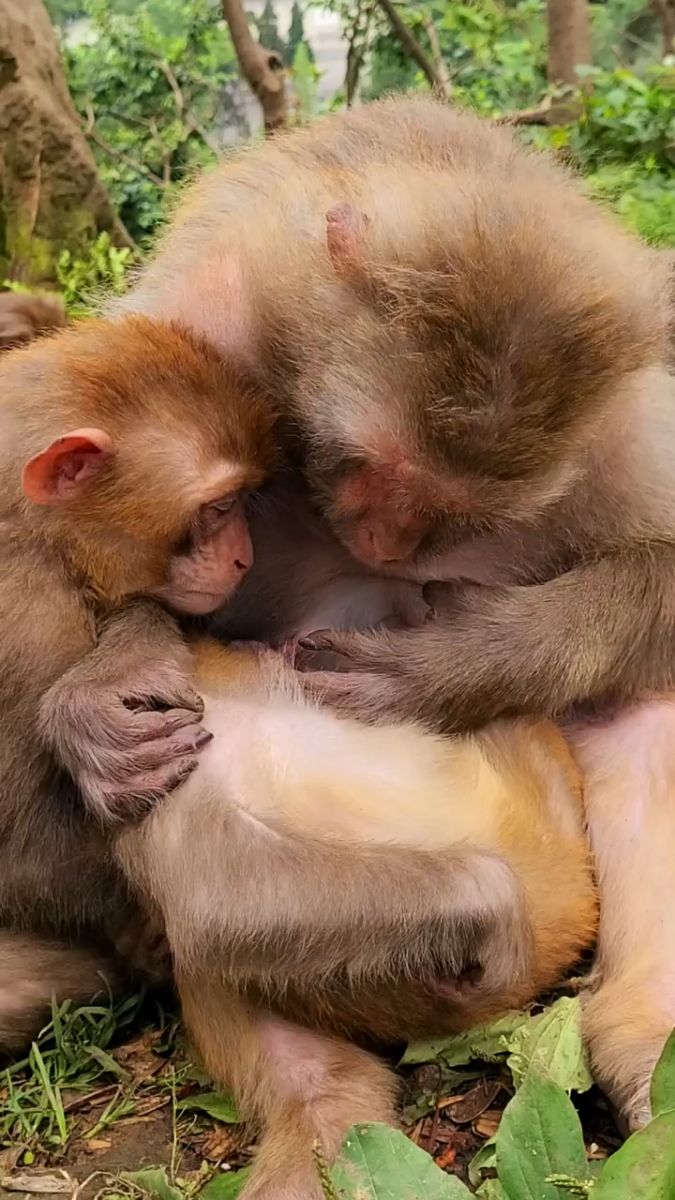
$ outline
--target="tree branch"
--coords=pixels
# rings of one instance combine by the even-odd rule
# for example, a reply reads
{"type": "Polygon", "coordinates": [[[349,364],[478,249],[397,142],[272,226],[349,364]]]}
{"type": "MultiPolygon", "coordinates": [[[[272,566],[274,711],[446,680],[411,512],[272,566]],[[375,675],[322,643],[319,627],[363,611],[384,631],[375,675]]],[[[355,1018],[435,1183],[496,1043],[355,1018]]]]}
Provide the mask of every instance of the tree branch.
{"type": "Polygon", "coordinates": [[[228,26],[241,71],[262,107],[265,132],[269,134],[286,126],[288,113],[284,65],[279,55],[274,51],[267,50],[256,41],[252,34],[241,0],[221,0],[223,14],[228,26]]]}
{"type": "Polygon", "coordinates": [[[448,99],[445,81],[439,74],[436,66],[418,41],[410,28],[403,19],[396,8],[392,0],[376,0],[379,7],[385,15],[393,31],[408,55],[415,61],[422,71],[433,89],[444,99],[448,99]]]}
{"type": "Polygon", "coordinates": [[[164,180],[143,164],[121,150],[108,143],[97,131],[95,125],[95,115],[91,105],[87,104],[86,108],[87,114],[87,119],[84,131],[86,138],[94,143],[110,157],[122,162],[141,178],[147,178],[157,186],[162,188],[166,186],[164,180]]]}
{"type": "Polygon", "coordinates": [[[429,43],[436,72],[442,86],[438,90],[443,99],[449,101],[451,97],[452,85],[449,72],[443,56],[437,29],[432,16],[430,12],[422,14],[422,21],[429,43]]]}

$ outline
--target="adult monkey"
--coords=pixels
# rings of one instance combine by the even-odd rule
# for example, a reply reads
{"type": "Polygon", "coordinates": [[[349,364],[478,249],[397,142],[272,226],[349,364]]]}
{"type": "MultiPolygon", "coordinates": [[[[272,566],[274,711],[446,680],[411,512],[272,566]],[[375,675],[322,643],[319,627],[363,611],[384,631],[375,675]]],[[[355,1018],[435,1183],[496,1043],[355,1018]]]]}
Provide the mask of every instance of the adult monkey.
{"type": "MultiPolygon", "coordinates": [[[[675,621],[670,382],[665,366],[670,315],[666,264],[623,234],[546,162],[517,149],[507,132],[419,99],[390,102],[331,119],[221,168],[202,183],[176,220],[157,257],[124,306],[196,325],[215,345],[238,355],[265,375],[287,417],[305,480],[336,541],[314,526],[315,567],[297,569],[298,601],[278,567],[286,552],[278,534],[288,514],[267,509],[259,520],[258,557],[264,571],[266,538],[275,549],[272,579],[250,578],[258,616],[241,628],[226,614],[227,630],[265,637],[268,611],[280,611],[275,637],[302,632],[302,604],[318,573],[332,624],[359,625],[359,613],[340,611],[341,545],[361,561],[366,573],[387,571],[417,579],[472,580],[431,596],[438,615],[424,630],[315,639],[305,666],[341,666],[318,681],[324,695],[344,710],[368,717],[416,715],[445,730],[480,724],[503,712],[562,712],[573,706],[633,701],[647,688],[663,690],[674,685],[672,642],[675,621]]],[[[651,1000],[647,979],[628,1070],[619,1046],[624,1013],[616,1003],[605,1007],[616,1025],[608,1064],[600,1030],[595,1049],[602,1076],[633,1121],[644,1119],[648,1076],[658,1043],[675,1017],[675,988],[663,977],[658,1001],[651,1000]]],[[[619,892],[607,872],[606,912],[627,906],[620,928],[630,931],[643,894],[619,892]]],[[[591,827],[610,863],[621,858],[617,828],[605,836],[601,812],[596,826],[591,799],[591,827]]],[[[660,754],[647,721],[641,720],[641,755],[660,754]]],[[[611,976],[615,943],[604,941],[604,971],[611,976]]],[[[286,559],[303,562],[295,532],[286,559]]],[[[634,781],[652,802],[648,771],[634,781]]],[[[671,717],[668,706],[656,709],[659,727],[671,717]]],[[[90,711],[90,692],[83,686],[83,710],[90,711]]]]}

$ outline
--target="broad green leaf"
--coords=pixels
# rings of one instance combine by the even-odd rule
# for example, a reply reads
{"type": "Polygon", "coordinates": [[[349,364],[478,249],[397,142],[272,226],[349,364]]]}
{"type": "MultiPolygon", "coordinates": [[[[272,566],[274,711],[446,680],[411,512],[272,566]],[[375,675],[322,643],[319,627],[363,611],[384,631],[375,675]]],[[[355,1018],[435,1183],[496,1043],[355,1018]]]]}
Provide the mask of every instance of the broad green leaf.
{"type": "Polygon", "coordinates": [[[240,1123],[241,1119],[232,1100],[218,1092],[205,1092],[187,1098],[178,1102],[177,1107],[179,1111],[201,1111],[226,1124],[235,1124],[240,1123]]]}
{"type": "Polygon", "coordinates": [[[592,1192],[592,1200],[672,1200],[675,1195],[675,1111],[669,1111],[654,1119],[647,1127],[631,1136],[617,1152],[608,1159],[592,1192]]]}
{"type": "Polygon", "coordinates": [[[547,1182],[548,1177],[557,1173],[583,1179],[587,1174],[587,1163],[582,1132],[577,1114],[566,1092],[549,1078],[540,1076],[531,1068],[520,1089],[505,1109],[496,1137],[497,1167],[499,1179],[509,1200],[567,1200],[562,1190],[547,1182]]]}
{"type": "Polygon", "coordinates": [[[149,1196],[162,1200],[185,1200],[184,1193],[178,1188],[171,1184],[164,1167],[143,1169],[133,1172],[122,1173],[122,1178],[132,1183],[149,1196]]]}
{"type": "Polygon", "coordinates": [[[400,1062],[404,1065],[409,1065],[434,1061],[439,1058],[448,1066],[458,1066],[476,1059],[493,1061],[511,1052],[514,1032],[531,1020],[525,1013],[511,1012],[488,1026],[477,1027],[466,1033],[447,1038],[440,1038],[411,1044],[400,1062]]]}
{"type": "Polygon", "coordinates": [[[578,998],[562,997],[545,1011],[516,1030],[510,1039],[511,1051],[507,1064],[512,1073],[515,1086],[520,1087],[528,1071],[532,1066],[541,1075],[546,1075],[567,1091],[585,1092],[593,1085],[582,1037],[580,1003],[578,998]]]}
{"type": "Polygon", "coordinates": [[[250,1173],[250,1167],[238,1171],[222,1172],[213,1178],[199,1193],[199,1200],[235,1200],[243,1188],[250,1173]]]}
{"type": "Polygon", "coordinates": [[[347,1136],[339,1159],[331,1174],[342,1200],[471,1200],[471,1194],[460,1180],[447,1174],[437,1167],[432,1158],[401,1133],[382,1123],[355,1126],[347,1136]]]}
{"type": "Polygon", "coordinates": [[[469,1181],[473,1187],[477,1187],[482,1181],[482,1171],[490,1169],[494,1170],[496,1167],[496,1140],[494,1136],[486,1140],[474,1156],[468,1166],[468,1173],[469,1181]]]}
{"type": "Polygon", "coordinates": [[[488,1179],[480,1186],[475,1194],[483,1200],[509,1200],[501,1184],[497,1179],[488,1179]]]}
{"type": "Polygon", "coordinates": [[[664,1113],[675,1109],[675,1030],[669,1038],[660,1057],[653,1074],[651,1086],[651,1104],[654,1117],[658,1117],[664,1113]]]}

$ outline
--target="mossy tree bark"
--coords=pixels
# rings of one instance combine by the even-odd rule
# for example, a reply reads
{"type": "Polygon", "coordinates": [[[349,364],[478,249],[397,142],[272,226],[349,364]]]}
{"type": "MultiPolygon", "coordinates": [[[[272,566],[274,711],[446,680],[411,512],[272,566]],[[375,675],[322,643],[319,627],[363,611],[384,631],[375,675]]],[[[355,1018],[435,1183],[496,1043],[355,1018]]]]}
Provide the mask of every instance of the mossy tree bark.
{"type": "Polygon", "coordinates": [[[98,232],[107,231],[116,245],[131,245],[131,239],[119,220],[102,183],[68,91],[56,35],[42,0],[0,0],[0,284],[5,277],[30,283],[53,281],[59,253],[66,247],[77,255],[98,232]]]}

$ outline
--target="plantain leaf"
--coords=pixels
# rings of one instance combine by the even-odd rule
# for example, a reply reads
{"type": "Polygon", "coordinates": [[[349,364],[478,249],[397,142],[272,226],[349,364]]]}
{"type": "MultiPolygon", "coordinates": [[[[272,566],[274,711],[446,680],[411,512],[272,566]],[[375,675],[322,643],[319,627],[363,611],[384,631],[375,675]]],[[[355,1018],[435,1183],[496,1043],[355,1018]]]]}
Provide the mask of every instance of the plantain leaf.
{"type": "Polygon", "coordinates": [[[651,1104],[654,1117],[658,1117],[664,1113],[675,1109],[675,1030],[670,1036],[659,1059],[653,1074],[651,1086],[651,1104]]]}
{"type": "Polygon", "coordinates": [[[201,1111],[226,1124],[235,1124],[240,1123],[241,1119],[232,1100],[217,1092],[204,1092],[179,1101],[177,1107],[179,1111],[201,1111]]]}
{"type": "Polygon", "coordinates": [[[535,1068],[531,1066],[520,1089],[506,1107],[496,1137],[497,1174],[508,1200],[569,1200],[564,1191],[548,1181],[550,1176],[558,1174],[584,1179],[588,1172],[582,1130],[577,1114],[565,1090],[548,1077],[538,1075],[535,1068]]]}
{"type": "Polygon", "coordinates": [[[675,1109],[657,1117],[645,1128],[631,1136],[618,1151],[607,1160],[592,1193],[592,1200],[672,1200],[675,1195],[675,1109]]]}
{"type": "Polygon", "coordinates": [[[331,1173],[333,1181],[341,1200],[471,1200],[471,1193],[460,1180],[443,1172],[434,1162],[432,1158],[401,1133],[384,1124],[369,1124],[354,1127],[347,1136],[338,1162],[331,1173]]]}
{"type": "Polygon", "coordinates": [[[593,1085],[581,1032],[581,1012],[579,998],[562,997],[549,1008],[514,1031],[510,1039],[511,1051],[507,1064],[512,1073],[515,1086],[520,1088],[531,1066],[541,1075],[546,1075],[567,1091],[585,1092],[593,1085]]]}

